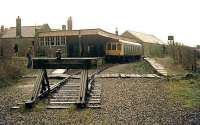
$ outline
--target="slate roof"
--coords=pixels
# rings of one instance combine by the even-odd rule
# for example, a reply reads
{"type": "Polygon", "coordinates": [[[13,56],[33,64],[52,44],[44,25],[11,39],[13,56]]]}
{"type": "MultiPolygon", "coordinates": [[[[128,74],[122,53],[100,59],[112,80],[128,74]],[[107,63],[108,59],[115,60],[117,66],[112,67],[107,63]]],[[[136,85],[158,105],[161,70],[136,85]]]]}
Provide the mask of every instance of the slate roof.
{"type": "MultiPolygon", "coordinates": [[[[149,43],[164,44],[164,42],[155,36],[153,35],[140,32],[130,31],[125,31],[127,32],[134,36],[143,42],[149,43]]],[[[123,37],[123,34],[122,35],[123,37]]]]}
{"type": "MultiPolygon", "coordinates": [[[[49,25],[47,24],[43,24],[45,25],[35,26],[23,26],[21,27],[22,37],[35,37],[35,33],[36,29],[42,29],[47,26],[49,25]]],[[[10,27],[6,32],[5,31],[1,37],[2,38],[16,38],[16,27],[10,27]]]]}
{"type": "Polygon", "coordinates": [[[76,36],[81,35],[85,36],[83,35],[90,36],[98,35],[100,36],[111,39],[122,40],[128,41],[136,43],[136,40],[126,37],[125,37],[111,33],[106,31],[99,28],[95,28],[97,29],[85,29],[75,30],[71,30],[61,31],[63,30],[53,31],[52,30],[49,32],[43,32],[39,33],[39,37],[52,36],[76,36]]]}

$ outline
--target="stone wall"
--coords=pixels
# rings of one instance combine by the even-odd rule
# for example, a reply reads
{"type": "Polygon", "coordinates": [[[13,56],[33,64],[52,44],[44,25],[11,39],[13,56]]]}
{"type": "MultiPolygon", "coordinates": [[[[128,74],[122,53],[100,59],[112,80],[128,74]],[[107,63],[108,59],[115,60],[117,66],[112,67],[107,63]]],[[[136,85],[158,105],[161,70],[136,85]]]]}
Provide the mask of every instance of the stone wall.
{"type": "Polygon", "coordinates": [[[15,44],[17,43],[18,45],[19,50],[18,52],[18,56],[23,57],[25,57],[29,47],[32,47],[34,49],[32,45],[32,41],[36,41],[35,40],[34,38],[22,38],[18,40],[15,39],[17,38],[7,38],[5,39],[0,39],[0,56],[6,57],[10,57],[15,56],[14,49],[15,44]]]}

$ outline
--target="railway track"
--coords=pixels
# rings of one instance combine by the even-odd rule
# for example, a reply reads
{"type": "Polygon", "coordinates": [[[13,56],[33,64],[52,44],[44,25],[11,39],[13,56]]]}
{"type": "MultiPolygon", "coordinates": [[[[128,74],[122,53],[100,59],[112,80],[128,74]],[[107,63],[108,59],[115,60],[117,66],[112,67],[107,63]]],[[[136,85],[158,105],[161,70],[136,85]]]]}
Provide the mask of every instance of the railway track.
{"type": "Polygon", "coordinates": [[[36,81],[34,85],[32,94],[30,99],[25,102],[25,107],[28,108],[32,108],[40,99],[48,97],[48,103],[49,101],[47,108],[68,108],[72,106],[73,105],[78,105],[79,107],[83,107],[100,108],[101,100],[101,85],[97,83],[95,83],[95,76],[101,72],[109,67],[109,66],[102,65],[102,58],[97,57],[91,58],[61,58],[63,59],[56,57],[58,58],[34,58],[32,62],[33,62],[33,69],[40,69],[36,81]],[[52,85],[49,81],[50,76],[49,78],[47,71],[47,69],[56,69],[53,74],[54,75],[50,78],[60,78],[63,79],[59,81],[52,85]],[[67,74],[63,74],[67,71],[66,70],[58,70],[61,69],[66,69],[64,68],[68,68],[73,70],[69,70],[68,69],[67,74]],[[97,68],[94,70],[95,66],[97,68]],[[78,70],[80,71],[75,71],[78,70]]]}
{"type": "MultiPolygon", "coordinates": [[[[80,98],[81,85],[80,79],[69,79],[66,83],[65,82],[61,88],[54,93],[52,95],[49,100],[49,104],[48,104],[47,108],[69,108],[73,106],[75,104],[79,104],[80,98]]],[[[95,83],[91,90],[91,92],[87,95],[86,100],[86,105],[84,106],[91,108],[100,108],[101,102],[101,85],[97,83],[95,83]]]]}
{"type": "MultiPolygon", "coordinates": [[[[79,105],[80,103],[81,97],[80,93],[83,91],[81,86],[82,82],[81,83],[81,78],[73,78],[71,77],[64,83],[49,97],[47,109],[60,109],[69,108],[75,105],[79,105]]],[[[95,82],[95,75],[103,71],[112,65],[108,65],[101,68],[102,69],[93,70],[89,70],[90,77],[88,79],[89,83],[88,85],[89,91],[87,91],[86,96],[85,102],[87,102],[80,106],[82,107],[93,108],[101,108],[101,93],[102,87],[101,83],[95,82]]],[[[72,75],[77,74],[75,75],[79,75],[82,73],[79,71],[77,71],[70,74],[72,75]]]]}

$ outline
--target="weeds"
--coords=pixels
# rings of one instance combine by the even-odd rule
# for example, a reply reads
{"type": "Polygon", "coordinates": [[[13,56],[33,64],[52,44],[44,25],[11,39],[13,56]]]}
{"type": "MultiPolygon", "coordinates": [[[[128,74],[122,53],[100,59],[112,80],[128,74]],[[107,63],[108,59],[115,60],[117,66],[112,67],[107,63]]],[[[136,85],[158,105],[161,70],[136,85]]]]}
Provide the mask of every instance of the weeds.
{"type": "Polygon", "coordinates": [[[188,108],[199,108],[200,106],[200,81],[197,79],[191,79],[187,80],[174,80],[170,81],[167,85],[166,83],[166,87],[169,93],[169,98],[173,100],[174,101],[179,101],[181,102],[183,107],[188,108]]]}
{"type": "Polygon", "coordinates": [[[150,64],[144,61],[139,61],[141,62],[137,62],[133,63],[132,67],[135,67],[133,68],[134,72],[135,72],[143,74],[146,73],[146,74],[150,73],[148,74],[154,73],[154,69],[150,66],[150,64]]]}
{"type": "Polygon", "coordinates": [[[12,83],[16,83],[16,82],[19,78],[21,76],[28,73],[32,72],[32,70],[28,70],[26,67],[24,63],[21,62],[17,62],[17,60],[15,65],[15,61],[11,61],[8,59],[3,59],[1,60],[0,61],[0,87],[4,87],[12,85],[12,83]]]}

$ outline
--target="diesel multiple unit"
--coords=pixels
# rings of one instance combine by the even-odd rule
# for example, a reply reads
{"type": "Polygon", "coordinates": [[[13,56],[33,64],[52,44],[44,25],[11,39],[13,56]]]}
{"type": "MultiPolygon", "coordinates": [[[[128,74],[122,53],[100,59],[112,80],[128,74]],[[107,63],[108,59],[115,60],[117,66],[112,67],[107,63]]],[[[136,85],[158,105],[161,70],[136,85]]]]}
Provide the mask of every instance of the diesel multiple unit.
{"type": "Polygon", "coordinates": [[[106,47],[106,56],[107,60],[108,60],[112,61],[111,60],[115,61],[116,60],[120,61],[121,60],[128,61],[134,59],[139,59],[141,57],[142,53],[142,45],[138,43],[131,42],[123,40],[119,40],[116,42],[107,42],[106,47]]]}

